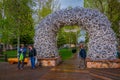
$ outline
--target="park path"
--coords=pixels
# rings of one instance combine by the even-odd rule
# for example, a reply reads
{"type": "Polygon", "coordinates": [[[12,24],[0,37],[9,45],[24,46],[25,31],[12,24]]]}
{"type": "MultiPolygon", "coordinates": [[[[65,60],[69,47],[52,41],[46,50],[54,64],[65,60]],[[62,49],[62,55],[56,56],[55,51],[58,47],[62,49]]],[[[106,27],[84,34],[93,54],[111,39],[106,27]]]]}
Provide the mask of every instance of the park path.
{"type": "Polygon", "coordinates": [[[79,67],[79,59],[77,58],[77,54],[76,54],[70,59],[65,61],[61,64],[60,65],[50,69],[49,73],[45,74],[47,75],[42,76],[42,78],[40,79],[45,80],[91,80],[91,75],[90,77],[89,72],[86,68],[86,70],[81,70],[79,67]]]}
{"type": "Polygon", "coordinates": [[[29,68],[31,67],[29,67],[25,66],[24,70],[17,70],[17,64],[12,64],[12,65],[8,63],[0,63],[0,80],[120,80],[120,69],[86,69],[82,70],[78,68],[79,63],[79,59],[77,58],[77,54],[75,54],[72,58],[63,62],[59,65],[55,67],[40,67],[40,66],[33,70],[29,68]]]}

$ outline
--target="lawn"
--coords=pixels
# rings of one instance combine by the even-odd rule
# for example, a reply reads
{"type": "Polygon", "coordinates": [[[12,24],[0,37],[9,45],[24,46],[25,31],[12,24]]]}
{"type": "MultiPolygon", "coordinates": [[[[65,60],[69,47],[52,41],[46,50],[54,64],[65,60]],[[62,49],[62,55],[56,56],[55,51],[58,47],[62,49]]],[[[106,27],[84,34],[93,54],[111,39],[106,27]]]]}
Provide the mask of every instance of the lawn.
{"type": "Polygon", "coordinates": [[[72,51],[70,50],[72,49],[68,49],[64,48],[65,49],[61,49],[60,48],[59,53],[62,58],[62,60],[65,60],[71,58],[73,55],[72,51]]]}
{"type": "MultiPolygon", "coordinates": [[[[73,55],[72,51],[70,50],[72,49],[63,48],[65,49],[60,49],[59,52],[62,59],[63,60],[65,60],[71,58],[73,55]]],[[[6,52],[2,54],[7,54],[7,57],[10,58],[17,57],[17,51],[15,50],[8,50],[10,51],[6,51],[6,52]]],[[[2,61],[3,63],[3,60],[0,60],[0,63],[2,61]]]]}
{"type": "Polygon", "coordinates": [[[0,62],[4,62],[5,60],[5,53],[7,56],[7,58],[12,58],[17,57],[17,51],[15,50],[11,50],[4,52],[3,55],[0,56],[0,62]]]}
{"type": "Polygon", "coordinates": [[[7,51],[3,54],[7,54],[8,59],[9,58],[13,57],[17,57],[17,50],[10,50],[8,51],[7,51]]]}

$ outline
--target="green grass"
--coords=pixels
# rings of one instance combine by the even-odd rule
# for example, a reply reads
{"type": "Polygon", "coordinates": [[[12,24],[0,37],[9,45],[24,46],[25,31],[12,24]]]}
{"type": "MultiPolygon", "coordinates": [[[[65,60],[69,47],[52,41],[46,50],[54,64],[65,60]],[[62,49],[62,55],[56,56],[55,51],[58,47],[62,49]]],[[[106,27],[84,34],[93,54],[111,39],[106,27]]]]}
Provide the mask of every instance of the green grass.
{"type": "MultiPolygon", "coordinates": [[[[65,49],[60,49],[59,52],[62,59],[63,60],[65,60],[71,58],[73,56],[73,52],[72,54],[71,49],[69,49],[63,48],[65,49]]],[[[7,57],[10,58],[17,57],[17,51],[15,50],[9,50],[11,51],[7,51],[2,54],[7,54],[7,57]]],[[[3,62],[1,59],[0,62],[3,62]]]]}
{"type": "Polygon", "coordinates": [[[5,55],[6,53],[8,58],[17,57],[17,50],[11,50],[4,52],[5,55]]]}
{"type": "MultiPolygon", "coordinates": [[[[13,58],[17,57],[17,51],[15,50],[11,50],[3,52],[3,55],[6,54],[7,54],[7,58],[13,58]]],[[[3,56],[1,57],[0,58],[0,62],[5,62],[4,58],[5,60],[5,56],[3,56]],[[2,58],[2,59],[1,60],[1,58],[2,58]]]]}
{"type": "Polygon", "coordinates": [[[73,52],[72,54],[71,49],[60,49],[59,52],[62,59],[63,60],[65,60],[71,58],[73,56],[73,52]]]}
{"type": "Polygon", "coordinates": [[[0,60],[0,62],[5,62],[5,60],[0,60]]]}

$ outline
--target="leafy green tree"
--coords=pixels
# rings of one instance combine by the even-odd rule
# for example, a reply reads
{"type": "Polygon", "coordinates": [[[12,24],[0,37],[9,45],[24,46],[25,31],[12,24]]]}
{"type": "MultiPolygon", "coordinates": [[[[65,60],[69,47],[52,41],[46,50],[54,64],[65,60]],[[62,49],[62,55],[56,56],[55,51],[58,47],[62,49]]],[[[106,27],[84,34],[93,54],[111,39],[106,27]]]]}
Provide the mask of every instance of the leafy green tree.
{"type": "MultiPolygon", "coordinates": [[[[117,1],[119,0],[108,0],[108,4],[109,2],[108,6],[108,10],[107,11],[108,15],[107,15],[109,19],[112,23],[112,27],[115,32],[118,39],[119,40],[120,40],[120,30],[119,32],[120,28],[119,24],[120,18],[120,2],[117,1]]],[[[120,41],[117,42],[119,42],[119,46],[120,45],[120,41]]]]}
{"type": "Polygon", "coordinates": [[[2,2],[0,0],[0,21],[2,18],[2,2]]]}
{"type": "Polygon", "coordinates": [[[2,23],[1,24],[2,20],[2,2],[0,0],[0,43],[1,43],[2,31],[1,27],[2,23]]]}
{"type": "Polygon", "coordinates": [[[57,44],[58,48],[59,48],[65,44],[66,44],[66,40],[64,36],[60,35],[59,35],[57,40],[57,44]]]}
{"type": "Polygon", "coordinates": [[[1,0],[0,3],[0,33],[1,37],[0,35],[0,41],[3,43],[5,43],[3,46],[3,48],[4,50],[2,51],[6,51],[5,45],[6,43],[6,47],[8,47],[8,45],[10,42],[11,36],[12,38],[11,34],[11,30],[9,26],[8,26],[10,23],[6,17],[5,18],[4,10],[4,6],[3,2],[5,1],[1,0]]]}
{"type": "Polygon", "coordinates": [[[58,47],[59,47],[65,44],[77,44],[77,38],[78,38],[77,34],[78,34],[80,30],[78,26],[64,26],[63,29],[62,27],[58,33],[58,39],[57,37],[58,43],[58,47]]]}
{"type": "Polygon", "coordinates": [[[101,12],[105,14],[108,7],[108,5],[107,0],[84,0],[84,7],[88,7],[94,9],[99,9],[101,12]]]}
{"type": "MultiPolygon", "coordinates": [[[[38,14],[36,14],[38,17],[36,22],[35,23],[37,24],[44,18],[49,14],[55,11],[60,9],[59,1],[57,0],[43,0],[45,1],[41,0],[37,0],[36,5],[39,7],[34,11],[38,14]]],[[[35,19],[36,19],[36,18],[35,17],[35,19]]]]}
{"type": "Polygon", "coordinates": [[[4,6],[4,10],[5,12],[4,11],[5,17],[8,21],[9,19],[10,24],[8,25],[11,30],[12,30],[12,34],[17,38],[18,47],[19,49],[19,47],[21,36],[27,35],[31,37],[32,40],[34,33],[34,28],[32,16],[32,11],[29,5],[31,4],[31,0],[3,0],[4,2],[3,1],[4,6]]]}

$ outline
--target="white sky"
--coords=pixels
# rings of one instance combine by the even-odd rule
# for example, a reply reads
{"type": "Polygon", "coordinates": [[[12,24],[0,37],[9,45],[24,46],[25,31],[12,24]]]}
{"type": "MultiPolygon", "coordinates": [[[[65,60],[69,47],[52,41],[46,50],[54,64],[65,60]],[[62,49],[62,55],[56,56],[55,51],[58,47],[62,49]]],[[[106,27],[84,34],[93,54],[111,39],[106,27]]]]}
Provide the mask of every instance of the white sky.
{"type": "Polygon", "coordinates": [[[59,0],[60,4],[61,4],[60,8],[63,9],[69,7],[75,7],[80,6],[78,7],[83,7],[84,3],[84,0],[59,0]]]}

